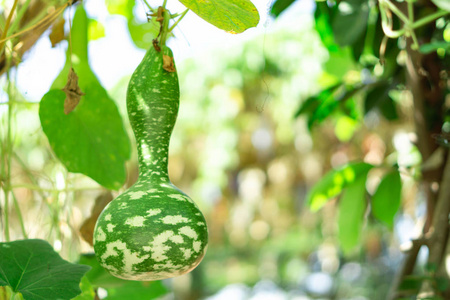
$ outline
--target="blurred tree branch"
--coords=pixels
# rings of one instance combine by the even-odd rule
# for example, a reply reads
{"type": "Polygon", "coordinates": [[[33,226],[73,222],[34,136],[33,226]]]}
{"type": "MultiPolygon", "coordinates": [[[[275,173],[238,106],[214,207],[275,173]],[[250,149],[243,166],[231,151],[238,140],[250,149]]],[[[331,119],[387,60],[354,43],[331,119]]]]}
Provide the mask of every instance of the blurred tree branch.
{"type": "MultiPolygon", "coordinates": [[[[415,48],[413,39],[408,36],[406,50],[406,69],[407,85],[411,92],[414,106],[413,114],[417,139],[417,146],[422,156],[423,163],[428,160],[438,146],[433,139],[433,135],[441,132],[443,122],[444,92],[445,85],[440,84],[442,71],[436,53],[424,55],[415,48]]],[[[447,162],[438,168],[423,172],[420,184],[424,192],[427,208],[426,220],[422,232],[423,238],[427,238],[429,251],[428,265],[437,268],[442,261],[444,250],[447,243],[448,227],[448,215],[450,211],[450,185],[450,160],[446,158],[447,162]],[[438,191],[432,190],[432,184],[440,182],[438,191]]],[[[423,244],[413,242],[413,246],[406,256],[397,274],[388,299],[397,299],[399,286],[405,278],[413,272],[419,250],[423,244]]],[[[432,30],[434,30],[434,24],[429,24],[416,33],[420,43],[429,43],[432,30]]],[[[420,292],[427,295],[431,286],[428,281],[424,281],[420,292]]],[[[403,13],[408,14],[407,2],[395,3],[403,13]]],[[[434,7],[430,0],[420,4],[429,7],[434,7]]]]}

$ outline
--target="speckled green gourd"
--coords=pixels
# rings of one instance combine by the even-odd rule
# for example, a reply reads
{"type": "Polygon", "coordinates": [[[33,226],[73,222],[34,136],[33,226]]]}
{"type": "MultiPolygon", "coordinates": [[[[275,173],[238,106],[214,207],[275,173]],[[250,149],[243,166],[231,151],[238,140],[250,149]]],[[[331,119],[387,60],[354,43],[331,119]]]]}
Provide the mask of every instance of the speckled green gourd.
{"type": "Polygon", "coordinates": [[[127,93],[127,108],[130,121],[137,143],[139,170],[139,177],[135,184],[107,205],[99,217],[94,232],[94,250],[101,265],[113,275],[122,279],[143,281],[164,279],[184,274],[195,268],[200,262],[205,254],[208,241],[207,226],[204,217],[194,202],[185,194],[170,182],[168,174],[168,154],[170,137],[176,120],[179,106],[179,88],[177,72],[168,72],[163,69],[163,53],[173,58],[170,48],[163,47],[160,53],[151,47],[131,77],[127,93]]]}

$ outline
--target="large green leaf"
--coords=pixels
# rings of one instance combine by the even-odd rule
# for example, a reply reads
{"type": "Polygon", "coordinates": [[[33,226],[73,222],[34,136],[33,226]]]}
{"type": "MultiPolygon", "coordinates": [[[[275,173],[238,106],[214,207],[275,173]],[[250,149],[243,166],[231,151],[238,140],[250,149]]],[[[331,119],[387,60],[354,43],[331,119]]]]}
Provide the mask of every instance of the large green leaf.
{"type": "Polygon", "coordinates": [[[129,146],[115,104],[107,97],[106,92],[94,86],[84,86],[83,90],[86,94],[75,110],[66,116],[63,111],[65,94],[62,90],[52,90],[45,94],[41,101],[39,113],[43,129],[54,152],[70,172],[83,173],[107,188],[114,189],[120,188],[126,179],[126,175],[124,163],[129,156],[129,146]]]}
{"type": "Polygon", "coordinates": [[[207,1],[189,0],[178,0],[183,4],[190,9],[200,17],[209,23],[221,29],[231,33],[240,33],[252,27],[256,27],[259,22],[260,17],[256,8],[250,0],[211,0],[207,1]]]}
{"type": "Polygon", "coordinates": [[[450,1],[448,0],[431,0],[435,5],[441,9],[445,10],[450,12],[450,1]]]}
{"type": "Polygon", "coordinates": [[[345,165],[338,169],[332,170],[322,177],[322,179],[313,186],[307,197],[307,201],[311,210],[316,211],[320,209],[328,200],[337,196],[342,192],[345,187],[352,184],[360,178],[362,177],[366,178],[368,171],[374,166],[363,162],[353,162],[345,165]]]}
{"type": "Polygon", "coordinates": [[[109,274],[98,262],[94,254],[85,254],[80,257],[79,263],[82,264],[88,265],[92,268],[86,275],[90,283],[95,287],[101,287],[107,290],[108,295],[106,300],[119,300],[123,299],[134,300],[147,299],[145,300],[155,299],[164,295],[168,292],[167,288],[163,285],[161,281],[143,282],[134,282],[120,279],[109,274]]]}
{"type": "Polygon", "coordinates": [[[366,184],[367,172],[357,177],[352,183],[347,186],[340,199],[339,204],[338,229],[338,235],[342,250],[347,253],[354,248],[359,242],[364,218],[364,214],[366,207],[366,201],[365,197],[366,193],[365,182],[366,184]]]}
{"type": "Polygon", "coordinates": [[[401,200],[401,190],[402,184],[399,172],[396,170],[389,173],[384,176],[372,198],[371,205],[372,203],[372,214],[378,219],[392,228],[394,221],[394,217],[398,210],[400,206],[401,200]]]}
{"type": "Polygon", "coordinates": [[[85,96],[82,96],[78,105],[73,111],[66,115],[64,111],[64,101],[66,97],[65,93],[60,90],[66,83],[70,68],[70,63],[68,59],[63,69],[52,85],[52,90],[45,94],[40,103],[39,114],[42,127],[55,154],[70,172],[81,173],[90,177],[102,185],[110,189],[119,189],[126,180],[125,162],[130,156],[130,144],[120,115],[117,106],[104,89],[89,66],[87,53],[88,33],[88,20],[85,12],[80,5],[77,10],[73,21],[72,36],[73,66],[79,77],[79,85],[85,96]]]}
{"type": "Polygon", "coordinates": [[[45,241],[37,239],[29,239],[3,243],[0,243],[0,286],[10,286],[15,293],[21,293],[25,300],[41,300],[64,299],[70,299],[76,296],[81,292],[79,284],[82,277],[91,268],[83,265],[72,264],[64,260],[53,250],[52,246],[45,241]]]}
{"type": "Polygon", "coordinates": [[[365,34],[366,31],[369,13],[369,8],[368,1],[353,0],[340,1],[338,6],[337,13],[334,17],[332,25],[335,36],[335,41],[341,46],[353,45],[361,35],[365,34]]]}

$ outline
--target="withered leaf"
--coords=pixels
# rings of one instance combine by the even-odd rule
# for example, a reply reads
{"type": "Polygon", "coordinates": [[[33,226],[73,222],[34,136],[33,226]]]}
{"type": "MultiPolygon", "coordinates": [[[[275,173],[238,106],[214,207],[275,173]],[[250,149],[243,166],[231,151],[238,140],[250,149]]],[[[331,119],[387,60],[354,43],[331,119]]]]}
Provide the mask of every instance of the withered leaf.
{"type": "Polygon", "coordinates": [[[95,203],[91,211],[91,215],[84,221],[80,228],[80,233],[82,238],[88,243],[92,246],[93,244],[93,234],[96,222],[100,214],[108,203],[112,201],[113,197],[110,191],[106,191],[101,194],[95,199],[95,203]]]}
{"type": "Polygon", "coordinates": [[[53,24],[51,31],[50,35],[49,33],[49,38],[53,47],[54,47],[63,40],[64,40],[65,36],[64,31],[64,27],[65,21],[64,17],[61,16],[58,20],[58,21],[53,24]]]}
{"type": "Polygon", "coordinates": [[[163,55],[163,69],[169,72],[175,72],[176,70],[174,64],[174,62],[173,57],[171,57],[167,55],[163,55]]]}
{"type": "Polygon", "coordinates": [[[79,86],[78,85],[78,77],[72,67],[69,72],[68,79],[66,86],[62,89],[65,93],[66,94],[66,98],[64,104],[64,112],[66,115],[68,114],[75,109],[75,107],[79,104],[81,96],[85,95],[81,90],[79,86]]]}

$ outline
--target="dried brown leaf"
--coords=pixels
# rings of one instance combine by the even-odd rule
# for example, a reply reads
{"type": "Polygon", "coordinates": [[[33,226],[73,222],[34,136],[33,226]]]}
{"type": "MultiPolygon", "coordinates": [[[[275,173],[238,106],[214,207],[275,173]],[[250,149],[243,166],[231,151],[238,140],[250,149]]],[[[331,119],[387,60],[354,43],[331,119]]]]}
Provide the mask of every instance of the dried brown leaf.
{"type": "Polygon", "coordinates": [[[79,104],[81,96],[85,95],[81,90],[79,86],[78,85],[78,77],[72,67],[69,72],[68,79],[66,86],[62,89],[66,94],[66,98],[64,104],[64,112],[66,115],[68,114],[75,109],[75,107],[79,104]]]}
{"type": "Polygon", "coordinates": [[[173,57],[171,57],[167,55],[163,55],[163,69],[169,72],[176,72],[176,69],[175,69],[173,57]]]}
{"type": "Polygon", "coordinates": [[[53,47],[54,47],[59,43],[64,40],[65,36],[64,29],[65,20],[64,17],[61,16],[58,20],[58,21],[54,23],[52,27],[51,32],[49,35],[49,38],[53,47]]]}
{"type": "Polygon", "coordinates": [[[84,221],[80,228],[80,232],[81,236],[85,241],[91,245],[93,245],[93,234],[96,222],[100,214],[108,203],[112,201],[113,197],[110,191],[106,191],[98,196],[95,200],[95,203],[91,211],[91,215],[84,221]]]}

